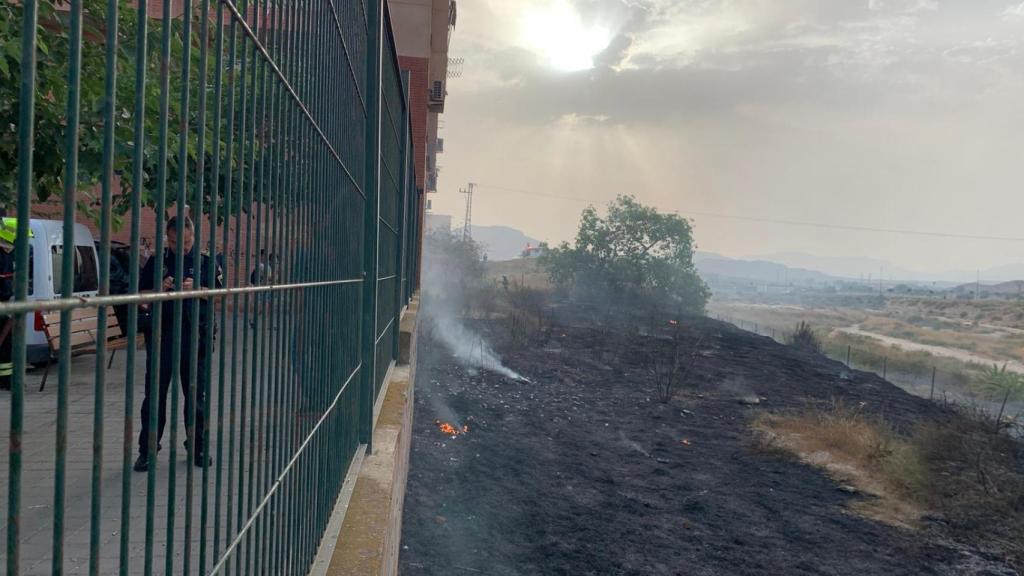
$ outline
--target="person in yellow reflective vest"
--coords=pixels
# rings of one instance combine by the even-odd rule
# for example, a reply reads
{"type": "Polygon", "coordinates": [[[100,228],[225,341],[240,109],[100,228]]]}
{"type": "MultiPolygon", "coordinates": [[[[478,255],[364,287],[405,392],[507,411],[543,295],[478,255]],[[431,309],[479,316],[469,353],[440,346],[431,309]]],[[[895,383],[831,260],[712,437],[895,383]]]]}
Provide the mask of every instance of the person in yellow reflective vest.
{"type": "MultiPolygon", "coordinates": [[[[17,234],[17,219],[4,217],[0,223],[0,302],[10,301],[14,295],[14,267],[15,261],[13,253],[17,234]]],[[[13,329],[14,318],[10,316],[0,315],[0,390],[10,390],[13,372],[12,353],[13,329]]]]}

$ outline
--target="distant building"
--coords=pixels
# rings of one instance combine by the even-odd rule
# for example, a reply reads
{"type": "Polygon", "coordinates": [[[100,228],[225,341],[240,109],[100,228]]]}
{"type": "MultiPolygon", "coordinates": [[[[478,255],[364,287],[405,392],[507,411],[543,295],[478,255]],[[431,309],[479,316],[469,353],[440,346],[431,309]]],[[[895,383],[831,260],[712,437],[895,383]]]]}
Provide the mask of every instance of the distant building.
{"type": "Polygon", "coordinates": [[[426,213],[425,228],[427,233],[442,232],[451,233],[452,227],[452,216],[448,215],[430,213],[426,213]]]}
{"type": "Polygon", "coordinates": [[[410,95],[413,142],[416,149],[416,170],[417,186],[428,193],[436,192],[438,170],[435,156],[444,148],[438,139],[438,116],[443,113],[447,94],[448,52],[451,34],[456,22],[456,3],[452,0],[388,0],[400,65],[410,75],[410,95]]]}
{"type": "MultiPolygon", "coordinates": [[[[401,69],[409,74],[409,100],[415,163],[416,187],[421,195],[437,191],[438,168],[436,158],[442,148],[438,140],[438,115],[443,113],[447,93],[448,55],[451,33],[455,26],[457,13],[455,0],[387,0],[401,69]]],[[[421,197],[419,212],[421,231],[429,230],[424,219],[426,206],[421,197]]]]}
{"type": "Polygon", "coordinates": [[[527,259],[534,258],[538,258],[543,255],[546,251],[544,247],[540,245],[535,246],[531,244],[527,244],[520,257],[527,259]]]}

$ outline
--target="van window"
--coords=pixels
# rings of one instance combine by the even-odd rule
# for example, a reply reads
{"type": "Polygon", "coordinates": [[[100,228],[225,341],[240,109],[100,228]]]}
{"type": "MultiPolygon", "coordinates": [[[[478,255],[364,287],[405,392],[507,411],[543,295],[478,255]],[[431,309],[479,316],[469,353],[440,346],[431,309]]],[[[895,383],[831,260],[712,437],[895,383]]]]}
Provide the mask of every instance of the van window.
{"type": "Polygon", "coordinates": [[[74,292],[89,292],[98,290],[98,269],[96,252],[94,246],[77,246],[77,254],[75,272],[75,283],[74,292]]]}
{"type": "MultiPolygon", "coordinates": [[[[95,248],[91,246],[76,246],[76,256],[74,260],[74,278],[73,293],[96,291],[98,287],[98,272],[95,248]]],[[[63,252],[63,245],[53,245],[51,249],[53,280],[55,295],[63,294],[61,263],[63,252]]]]}

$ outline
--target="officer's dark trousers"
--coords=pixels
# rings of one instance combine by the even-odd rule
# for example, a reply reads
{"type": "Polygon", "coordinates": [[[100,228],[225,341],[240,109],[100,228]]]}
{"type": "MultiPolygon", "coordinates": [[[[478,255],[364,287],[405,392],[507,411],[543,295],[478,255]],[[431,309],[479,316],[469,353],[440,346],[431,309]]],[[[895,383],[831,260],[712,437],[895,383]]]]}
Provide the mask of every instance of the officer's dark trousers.
{"type": "MultiPolygon", "coordinates": [[[[9,390],[11,386],[11,382],[13,371],[12,354],[13,330],[11,330],[0,345],[0,389],[9,390]]],[[[7,324],[8,316],[0,316],[0,333],[2,333],[3,327],[7,324]]]]}
{"type": "MultiPolygon", "coordinates": [[[[160,344],[159,397],[157,443],[161,441],[167,418],[167,409],[168,393],[172,377],[172,370],[175,359],[172,354],[173,342],[173,331],[167,330],[162,333],[160,344]]],[[[198,378],[196,382],[195,443],[194,454],[198,454],[202,451],[205,429],[205,416],[203,410],[207,388],[206,375],[207,359],[205,355],[205,338],[199,338],[198,378]]],[[[189,389],[192,378],[190,362],[190,342],[193,334],[184,325],[182,331],[181,353],[179,363],[181,376],[180,381],[181,392],[184,397],[184,402],[179,402],[179,408],[184,406],[185,423],[191,407],[189,396],[189,389]]],[[[150,429],[150,406],[152,401],[150,389],[152,362],[147,360],[145,395],[141,410],[141,427],[138,441],[140,455],[148,455],[148,437],[150,429]]],[[[147,352],[152,349],[152,334],[147,341],[147,352]]]]}

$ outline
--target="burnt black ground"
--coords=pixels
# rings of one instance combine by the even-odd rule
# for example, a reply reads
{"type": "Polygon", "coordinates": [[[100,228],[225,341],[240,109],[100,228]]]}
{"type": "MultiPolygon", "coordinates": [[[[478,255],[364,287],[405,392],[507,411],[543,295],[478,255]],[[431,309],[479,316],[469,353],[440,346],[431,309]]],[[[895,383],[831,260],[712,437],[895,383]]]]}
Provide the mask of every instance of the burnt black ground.
{"type": "MultiPolygon", "coordinates": [[[[933,530],[912,532],[893,528],[852,515],[845,506],[851,498],[818,470],[755,448],[748,424],[757,411],[786,409],[839,398],[882,414],[898,425],[940,416],[947,408],[909,395],[873,375],[846,371],[842,365],[708,319],[696,318],[684,322],[684,336],[692,344],[703,334],[702,354],[681,394],[668,406],[656,401],[649,366],[651,352],[668,347],[666,337],[641,337],[579,321],[558,325],[539,343],[519,349],[499,346],[508,366],[531,379],[528,384],[460,366],[432,340],[422,338],[416,386],[414,431],[400,562],[400,574],[573,575],[840,575],[1015,574],[994,557],[950,542],[933,530]],[[470,426],[470,433],[453,439],[437,430],[436,419],[470,426]],[[739,399],[753,395],[763,398],[758,406],[743,404],[739,399]]],[[[476,326],[500,343],[505,328],[496,322],[476,326]]]]}

